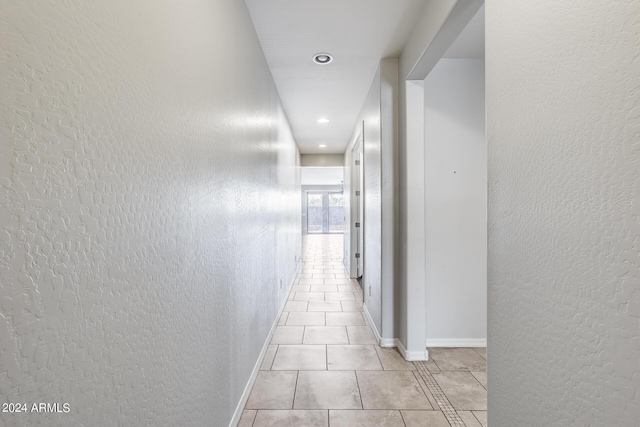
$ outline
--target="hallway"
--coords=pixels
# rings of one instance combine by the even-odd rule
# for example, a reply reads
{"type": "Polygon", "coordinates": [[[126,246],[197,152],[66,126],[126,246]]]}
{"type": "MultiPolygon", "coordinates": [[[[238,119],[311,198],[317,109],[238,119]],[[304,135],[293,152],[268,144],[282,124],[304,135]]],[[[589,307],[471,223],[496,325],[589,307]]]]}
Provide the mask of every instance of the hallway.
{"type": "Polygon", "coordinates": [[[94,1],[5,1],[0,4],[0,371],[1,426],[216,426],[341,426],[639,426],[640,397],[640,1],[329,0],[318,2],[280,0],[94,1]],[[340,168],[330,185],[303,181],[306,168],[340,168]],[[313,191],[323,221],[305,229],[301,212],[313,191]],[[345,235],[301,237],[307,231],[337,231],[342,215],[345,235]],[[362,291],[348,278],[363,274],[362,291]],[[323,195],[342,191],[342,202],[323,195]]]}
{"type": "Polygon", "coordinates": [[[486,349],[429,349],[431,360],[427,362],[406,362],[395,348],[382,348],[378,346],[363,314],[362,292],[356,281],[349,279],[342,265],[342,235],[303,235],[302,264],[240,421],[241,427],[290,426],[408,426],[466,426],[473,427],[486,426],[486,349]]]}

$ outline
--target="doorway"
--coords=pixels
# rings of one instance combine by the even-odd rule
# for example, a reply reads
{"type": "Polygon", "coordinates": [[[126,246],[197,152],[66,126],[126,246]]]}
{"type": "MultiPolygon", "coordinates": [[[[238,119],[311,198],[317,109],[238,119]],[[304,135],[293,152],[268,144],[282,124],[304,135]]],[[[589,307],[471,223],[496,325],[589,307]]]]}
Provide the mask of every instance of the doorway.
{"type": "Polygon", "coordinates": [[[359,138],[352,150],[353,167],[352,168],[352,180],[353,184],[352,191],[352,197],[353,203],[352,208],[355,215],[352,219],[355,232],[355,265],[356,277],[362,288],[362,279],[364,272],[364,185],[363,143],[362,138],[359,138]]]}
{"type": "Polygon", "coordinates": [[[342,192],[307,192],[307,234],[340,234],[344,232],[344,205],[342,192]]]}

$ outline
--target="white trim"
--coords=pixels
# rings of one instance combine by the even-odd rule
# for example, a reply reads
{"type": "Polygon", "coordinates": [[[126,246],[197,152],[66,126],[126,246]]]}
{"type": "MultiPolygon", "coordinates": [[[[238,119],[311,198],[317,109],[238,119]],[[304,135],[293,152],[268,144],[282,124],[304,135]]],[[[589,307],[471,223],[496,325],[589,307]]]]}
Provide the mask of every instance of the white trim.
{"type": "MultiPolygon", "coordinates": [[[[358,252],[359,238],[359,234],[364,228],[364,211],[360,212],[360,201],[364,199],[364,121],[360,121],[357,126],[357,130],[353,144],[350,147],[351,150],[349,155],[350,163],[348,167],[349,173],[349,186],[350,192],[349,196],[350,204],[350,236],[350,268],[349,275],[354,278],[358,278],[358,259],[355,254],[358,252]],[[359,167],[355,169],[355,162],[358,158],[359,153],[361,154],[359,167]],[[358,221],[363,226],[358,229],[355,225],[358,221]],[[356,181],[355,176],[357,172],[357,176],[358,190],[354,185],[356,181]],[[359,189],[360,196],[355,195],[359,189]],[[359,213],[360,219],[356,214],[359,213]]],[[[360,266],[364,267],[364,248],[360,248],[360,266]]],[[[362,237],[363,244],[364,246],[364,237],[362,237]]],[[[360,276],[362,276],[362,270],[360,276]]]]}
{"type": "MultiPolygon", "coordinates": [[[[398,338],[382,338],[374,323],[366,305],[363,305],[363,313],[380,347],[387,348],[397,348],[406,361],[424,361],[429,360],[428,350],[420,351],[408,351],[403,345],[398,338]]],[[[428,339],[426,342],[426,347],[486,347],[487,339],[428,339]]]]}
{"type": "Polygon", "coordinates": [[[367,323],[370,327],[373,333],[376,340],[379,344],[382,340],[381,336],[379,332],[376,327],[365,303],[363,303],[363,314],[365,317],[367,323]]]}
{"type": "Polygon", "coordinates": [[[363,303],[363,313],[365,317],[368,324],[373,332],[374,336],[380,347],[388,348],[393,347],[398,347],[398,340],[395,338],[382,338],[374,323],[366,305],[363,303]]]}
{"type": "Polygon", "coordinates": [[[406,361],[425,361],[429,360],[428,356],[428,352],[426,349],[423,351],[411,351],[406,350],[402,343],[397,339],[397,347],[399,351],[406,361]]]}
{"type": "Polygon", "coordinates": [[[273,323],[262,349],[257,360],[247,384],[242,394],[233,416],[228,427],[233,427],[238,426],[241,417],[245,406],[256,380],[272,338],[277,327],[281,316],[288,301],[288,297],[295,282],[296,278],[301,266],[301,261],[300,259],[293,279],[287,289],[284,300],[273,323]]]}
{"type": "Polygon", "coordinates": [[[454,338],[452,339],[426,339],[426,347],[487,347],[487,339],[459,338],[454,338]]]}

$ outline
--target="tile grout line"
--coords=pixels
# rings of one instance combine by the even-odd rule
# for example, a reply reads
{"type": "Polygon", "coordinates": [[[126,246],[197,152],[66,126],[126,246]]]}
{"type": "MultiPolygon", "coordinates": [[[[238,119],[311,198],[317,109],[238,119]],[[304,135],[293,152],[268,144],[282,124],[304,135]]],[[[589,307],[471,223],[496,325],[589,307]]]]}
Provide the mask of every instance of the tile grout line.
{"type": "MultiPolygon", "coordinates": [[[[276,344],[276,351],[275,351],[273,359],[269,365],[269,371],[272,371],[272,368],[276,358],[277,354],[279,350],[279,345],[276,344]]],[[[271,342],[270,345],[272,345],[271,342]]]]}
{"type": "Polygon", "coordinates": [[[478,371],[472,371],[470,370],[468,371],[471,375],[480,385],[482,387],[487,391],[487,390],[483,384],[480,381],[473,373],[478,371]]]}
{"type": "Polygon", "coordinates": [[[435,364],[438,369],[438,370],[442,371],[442,370],[435,361],[436,360],[430,359],[433,364],[435,364]]]}
{"type": "Polygon", "coordinates": [[[379,361],[382,368],[382,371],[386,371],[386,370],[379,353],[378,350],[379,345],[375,344],[373,344],[374,350],[375,351],[379,361]]]}
{"type": "Polygon", "coordinates": [[[291,410],[294,410],[295,404],[295,399],[297,394],[297,390],[299,375],[300,371],[298,370],[296,374],[296,383],[294,389],[294,397],[292,403],[291,410]]]}
{"type": "Polygon", "coordinates": [[[413,362],[418,369],[420,375],[439,406],[445,417],[452,427],[465,427],[464,422],[453,407],[440,387],[428,370],[424,361],[413,362]]]}
{"type": "Polygon", "coordinates": [[[473,415],[480,425],[482,425],[482,423],[475,413],[477,411],[472,411],[474,410],[470,411],[472,415],[473,415]]]}
{"type": "Polygon", "coordinates": [[[406,422],[402,413],[402,410],[398,410],[399,413],[403,423],[405,427],[406,427],[406,422]]]}
{"type": "Polygon", "coordinates": [[[360,390],[359,383],[356,370],[354,370],[354,376],[356,379],[356,384],[357,386],[362,409],[360,410],[364,410],[364,405],[361,392],[360,390]]]}

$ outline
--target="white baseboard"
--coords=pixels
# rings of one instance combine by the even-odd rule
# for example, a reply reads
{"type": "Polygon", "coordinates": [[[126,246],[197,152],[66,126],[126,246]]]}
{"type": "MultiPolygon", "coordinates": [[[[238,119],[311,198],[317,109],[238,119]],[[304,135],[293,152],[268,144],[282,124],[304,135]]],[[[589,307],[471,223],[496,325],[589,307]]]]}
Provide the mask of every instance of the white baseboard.
{"type": "Polygon", "coordinates": [[[426,347],[487,347],[487,339],[474,339],[470,338],[466,339],[452,338],[454,339],[426,339],[426,347]]]}
{"type": "Polygon", "coordinates": [[[378,340],[380,347],[389,348],[394,348],[398,347],[399,341],[397,338],[381,338],[378,340]]]}
{"type": "Polygon", "coordinates": [[[382,338],[381,335],[372,319],[370,314],[366,305],[363,305],[363,313],[365,317],[367,322],[370,326],[373,332],[374,336],[380,347],[388,348],[392,347],[394,348],[398,346],[398,340],[395,338],[382,338]]]}
{"type": "Polygon", "coordinates": [[[367,304],[363,304],[363,313],[366,319],[366,321],[370,327],[373,332],[375,338],[377,342],[380,342],[382,339],[380,334],[374,322],[373,321],[371,316],[366,305],[367,304]]]}
{"type": "Polygon", "coordinates": [[[397,347],[402,356],[408,361],[428,361],[428,352],[426,349],[419,351],[410,351],[406,350],[401,342],[397,339],[397,347]]]}
{"type": "Polygon", "coordinates": [[[245,406],[256,380],[273,335],[278,325],[281,316],[288,300],[287,300],[301,266],[301,260],[299,262],[293,279],[287,288],[284,299],[263,346],[248,382],[242,394],[233,416],[228,427],[236,427],[239,423],[241,417],[245,406]]]}
{"type": "Polygon", "coordinates": [[[416,351],[410,352],[406,350],[398,338],[382,338],[370,314],[366,305],[363,305],[363,313],[366,319],[366,320],[374,334],[376,340],[379,344],[380,347],[387,348],[397,348],[406,361],[419,361],[428,360],[428,353],[425,347],[425,351],[416,351]]]}

